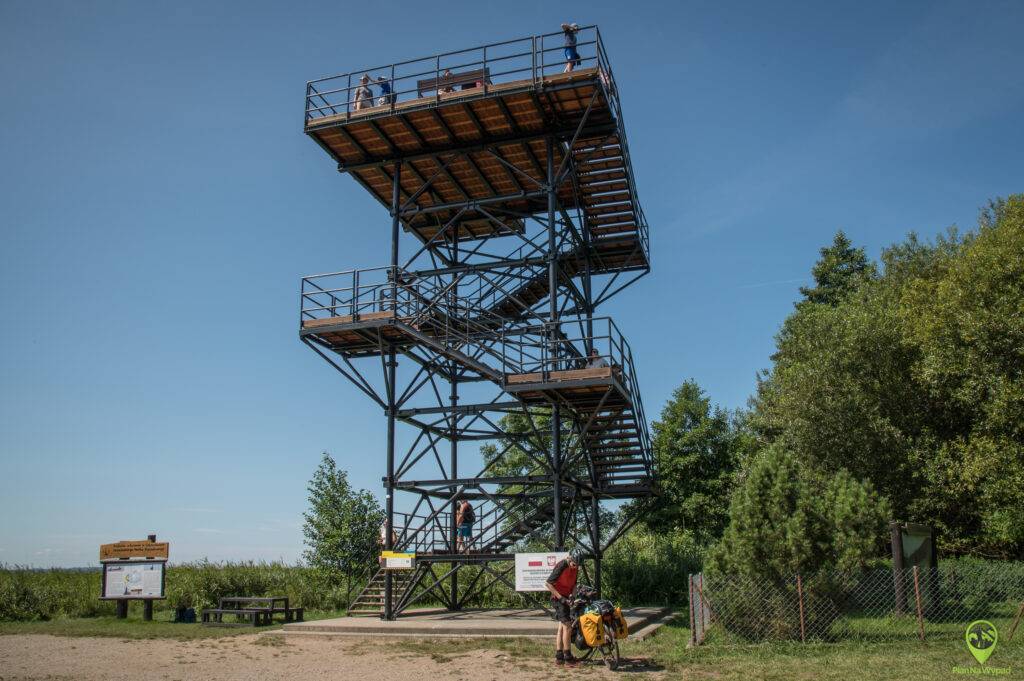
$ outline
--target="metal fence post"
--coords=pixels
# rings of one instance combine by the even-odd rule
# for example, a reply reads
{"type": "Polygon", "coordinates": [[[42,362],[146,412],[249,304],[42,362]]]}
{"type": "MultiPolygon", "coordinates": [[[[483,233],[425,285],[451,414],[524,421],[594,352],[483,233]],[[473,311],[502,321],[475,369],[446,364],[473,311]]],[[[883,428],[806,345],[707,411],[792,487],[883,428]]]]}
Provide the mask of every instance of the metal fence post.
{"type": "Polygon", "coordinates": [[[703,643],[706,636],[706,632],[707,628],[710,623],[710,613],[705,601],[703,586],[703,572],[697,574],[697,583],[699,598],[699,604],[698,619],[700,623],[700,643],[703,643]]]}
{"type": "Polygon", "coordinates": [[[800,626],[801,642],[805,644],[805,627],[804,604],[802,584],[802,579],[799,573],[796,576],[799,608],[800,626]]]}
{"type": "Polygon", "coordinates": [[[688,598],[689,612],[690,634],[690,646],[696,646],[696,633],[694,611],[694,593],[693,574],[688,574],[688,598]]]}
{"type": "Polygon", "coordinates": [[[1024,614],[1024,601],[1022,601],[1019,609],[1012,625],[1008,636],[1008,640],[1012,642],[1014,634],[1021,619],[1024,614]]]}
{"type": "Polygon", "coordinates": [[[922,605],[921,599],[919,581],[919,569],[916,564],[913,568],[914,585],[916,606],[920,641],[925,641],[922,605]]]}

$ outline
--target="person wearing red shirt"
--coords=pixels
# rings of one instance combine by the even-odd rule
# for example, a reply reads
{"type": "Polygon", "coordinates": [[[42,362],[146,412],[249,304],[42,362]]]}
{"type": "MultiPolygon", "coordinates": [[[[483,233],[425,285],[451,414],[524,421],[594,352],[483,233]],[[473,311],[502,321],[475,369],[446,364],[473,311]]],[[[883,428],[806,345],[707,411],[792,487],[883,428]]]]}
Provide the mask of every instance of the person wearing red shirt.
{"type": "Polygon", "coordinates": [[[575,550],[570,553],[568,557],[559,561],[554,567],[546,582],[547,589],[551,592],[558,628],[556,634],[556,665],[576,666],[579,662],[573,655],[571,647],[571,619],[570,602],[573,591],[576,587],[578,571],[582,558],[582,551],[575,550]]]}

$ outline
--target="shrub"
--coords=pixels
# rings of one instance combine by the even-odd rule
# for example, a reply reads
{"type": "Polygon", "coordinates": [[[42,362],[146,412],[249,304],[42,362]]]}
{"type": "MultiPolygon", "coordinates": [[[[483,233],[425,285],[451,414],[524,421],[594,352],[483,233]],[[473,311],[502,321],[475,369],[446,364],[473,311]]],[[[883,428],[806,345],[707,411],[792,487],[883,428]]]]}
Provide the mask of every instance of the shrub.
{"type": "Polygon", "coordinates": [[[722,612],[723,621],[736,623],[736,633],[751,639],[798,636],[798,623],[792,616],[796,593],[795,574],[805,576],[807,622],[817,631],[827,631],[845,597],[845,586],[837,576],[866,567],[883,539],[888,510],[867,483],[858,482],[845,470],[827,479],[808,469],[782,447],[774,446],[761,452],[753,461],[730,505],[730,522],[721,541],[709,553],[708,574],[728,596],[719,600],[718,609],[735,608],[736,612],[722,612]],[[745,608],[753,602],[765,604],[755,616],[744,615],[745,608]]]}

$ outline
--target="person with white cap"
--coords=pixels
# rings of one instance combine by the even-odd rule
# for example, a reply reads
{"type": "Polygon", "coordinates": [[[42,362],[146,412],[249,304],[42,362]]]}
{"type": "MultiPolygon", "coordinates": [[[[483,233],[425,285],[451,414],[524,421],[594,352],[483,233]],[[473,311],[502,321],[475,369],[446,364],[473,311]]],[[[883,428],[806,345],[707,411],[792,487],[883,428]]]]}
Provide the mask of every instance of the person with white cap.
{"type": "Polygon", "coordinates": [[[369,86],[370,78],[369,74],[364,74],[360,80],[360,85],[355,89],[354,96],[354,110],[359,111],[373,106],[373,93],[369,86]]]}
{"type": "Polygon", "coordinates": [[[564,52],[567,62],[563,72],[569,72],[573,71],[574,67],[580,65],[581,59],[579,54],[576,49],[577,41],[576,33],[580,30],[579,25],[575,23],[564,23],[560,25],[564,35],[564,52]]]}

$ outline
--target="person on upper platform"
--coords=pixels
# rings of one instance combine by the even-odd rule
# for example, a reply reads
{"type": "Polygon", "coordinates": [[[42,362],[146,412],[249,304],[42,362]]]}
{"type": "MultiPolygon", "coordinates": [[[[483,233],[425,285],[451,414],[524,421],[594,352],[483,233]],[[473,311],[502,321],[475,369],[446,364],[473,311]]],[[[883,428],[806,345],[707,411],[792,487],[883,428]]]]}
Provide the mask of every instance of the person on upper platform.
{"type": "Polygon", "coordinates": [[[395,96],[393,92],[390,81],[382,76],[377,76],[376,84],[380,87],[381,93],[377,100],[378,106],[385,106],[395,102],[395,96]]]}
{"type": "Polygon", "coordinates": [[[438,94],[447,94],[455,92],[453,85],[448,81],[453,75],[450,69],[445,69],[441,76],[440,80],[446,82],[438,90],[438,94]]]}
{"type": "Polygon", "coordinates": [[[566,65],[563,72],[569,72],[573,71],[574,67],[581,65],[581,58],[576,48],[577,44],[577,34],[580,29],[579,25],[575,23],[564,23],[560,25],[564,35],[564,52],[566,60],[566,65]]]}
{"type": "Polygon", "coordinates": [[[354,90],[354,110],[357,111],[373,107],[373,93],[369,86],[370,78],[369,74],[364,74],[360,80],[360,85],[354,90]]]}
{"type": "Polygon", "coordinates": [[[608,364],[604,357],[600,355],[596,348],[592,348],[589,354],[586,368],[601,368],[608,367],[608,364]]]}

